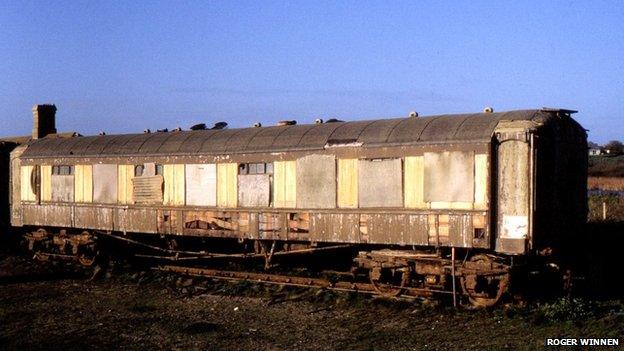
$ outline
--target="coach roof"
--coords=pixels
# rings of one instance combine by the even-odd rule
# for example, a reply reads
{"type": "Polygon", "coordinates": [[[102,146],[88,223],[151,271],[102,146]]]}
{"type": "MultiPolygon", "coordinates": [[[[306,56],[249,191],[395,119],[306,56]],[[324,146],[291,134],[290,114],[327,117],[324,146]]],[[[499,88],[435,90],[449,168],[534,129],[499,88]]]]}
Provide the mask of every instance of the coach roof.
{"type": "Polygon", "coordinates": [[[567,113],[567,110],[522,110],[506,112],[446,115],[372,120],[303,125],[296,125],[214,130],[181,131],[117,135],[78,137],[67,139],[48,137],[32,141],[22,156],[28,158],[53,157],[93,157],[151,155],[183,155],[270,152],[318,149],[339,144],[370,146],[476,142],[489,142],[498,122],[504,120],[526,120],[545,121],[560,111],[567,113]]]}

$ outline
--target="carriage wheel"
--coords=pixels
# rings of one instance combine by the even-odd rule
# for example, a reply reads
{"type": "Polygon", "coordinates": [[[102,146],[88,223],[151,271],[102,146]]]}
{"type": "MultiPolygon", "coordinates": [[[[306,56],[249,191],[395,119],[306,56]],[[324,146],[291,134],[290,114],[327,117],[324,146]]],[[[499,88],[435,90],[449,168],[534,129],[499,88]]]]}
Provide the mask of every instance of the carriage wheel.
{"type": "Polygon", "coordinates": [[[469,266],[471,267],[470,273],[464,273],[461,277],[460,281],[463,292],[467,295],[471,304],[478,307],[488,307],[493,306],[498,303],[506,291],[509,284],[509,273],[503,269],[504,266],[494,261],[490,256],[484,255],[475,255],[470,260],[469,266]]]}
{"type": "Polygon", "coordinates": [[[369,277],[374,289],[381,295],[387,297],[397,297],[401,295],[408,284],[410,280],[410,271],[409,267],[395,268],[385,268],[375,267],[369,271],[369,277]]]}
{"type": "Polygon", "coordinates": [[[87,267],[91,267],[95,262],[95,256],[92,257],[90,256],[85,255],[81,255],[77,257],[80,264],[87,267]]]}

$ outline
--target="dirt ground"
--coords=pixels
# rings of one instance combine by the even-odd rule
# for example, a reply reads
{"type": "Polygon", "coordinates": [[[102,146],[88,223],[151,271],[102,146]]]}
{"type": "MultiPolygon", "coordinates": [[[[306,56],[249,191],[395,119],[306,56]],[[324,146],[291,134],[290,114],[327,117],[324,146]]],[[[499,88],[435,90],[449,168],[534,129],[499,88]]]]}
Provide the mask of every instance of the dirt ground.
{"type": "Polygon", "coordinates": [[[578,299],[568,299],[522,306],[504,306],[489,310],[454,310],[448,303],[431,301],[399,302],[309,289],[289,289],[252,284],[217,282],[149,272],[120,271],[94,281],[89,280],[88,272],[75,271],[65,267],[37,264],[25,258],[0,254],[0,349],[42,350],[101,349],[174,349],[261,350],[439,350],[538,349],[543,347],[546,338],[565,337],[600,337],[621,338],[624,334],[624,304],[617,300],[594,302],[578,299]]]}

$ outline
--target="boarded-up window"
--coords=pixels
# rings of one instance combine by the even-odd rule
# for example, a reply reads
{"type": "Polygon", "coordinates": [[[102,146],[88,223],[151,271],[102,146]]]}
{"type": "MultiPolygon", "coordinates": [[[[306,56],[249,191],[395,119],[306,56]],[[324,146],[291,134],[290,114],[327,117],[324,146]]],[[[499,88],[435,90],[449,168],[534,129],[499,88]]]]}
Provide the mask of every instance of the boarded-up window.
{"type": "Polygon", "coordinates": [[[297,174],[296,190],[297,192],[296,199],[298,208],[334,208],[336,205],[336,164],[334,156],[320,155],[310,155],[305,157],[298,159],[296,164],[297,174]]]}
{"type": "Polygon", "coordinates": [[[116,203],[118,198],[117,194],[118,184],[118,169],[117,165],[109,164],[97,164],[93,166],[93,199],[95,203],[109,204],[116,203]]]}
{"type": "Polygon", "coordinates": [[[424,181],[424,199],[428,202],[457,202],[472,203],[474,200],[474,152],[449,151],[438,153],[424,153],[424,170],[425,174],[424,181]]]}
{"type": "Polygon", "coordinates": [[[41,179],[41,201],[49,202],[52,198],[52,182],[51,178],[52,174],[52,166],[48,165],[40,165],[41,179]]]}
{"type": "Polygon", "coordinates": [[[338,176],[337,183],[337,199],[338,207],[343,208],[358,208],[358,159],[339,159],[337,170],[338,176]]]}
{"type": "Polygon", "coordinates": [[[118,203],[123,204],[133,204],[133,188],[132,179],[134,176],[134,165],[119,165],[118,168],[118,178],[117,176],[118,184],[117,188],[118,194],[118,203]]]}
{"type": "Polygon", "coordinates": [[[20,176],[21,174],[20,184],[21,182],[21,201],[36,201],[37,197],[36,198],[35,188],[33,185],[33,180],[36,176],[34,171],[36,167],[32,166],[22,166],[20,176]]]}
{"type": "Polygon", "coordinates": [[[270,202],[270,191],[271,175],[267,174],[247,174],[238,176],[238,205],[242,207],[268,207],[270,202]]]}
{"type": "Polygon", "coordinates": [[[75,182],[75,188],[74,192],[75,198],[75,202],[86,203],[91,203],[93,199],[93,194],[92,165],[76,165],[74,178],[75,182]]]}
{"type": "Polygon", "coordinates": [[[296,207],[296,161],[276,161],[274,164],[274,207],[288,208],[292,208],[296,207]]]}
{"type": "Polygon", "coordinates": [[[236,163],[224,163],[222,164],[217,164],[217,203],[219,207],[237,207],[237,185],[238,167],[236,163]]]}
{"type": "Polygon", "coordinates": [[[163,176],[157,175],[151,176],[132,177],[133,197],[133,203],[138,204],[163,204],[163,176]]]}
{"type": "Polygon", "coordinates": [[[186,190],[186,204],[193,206],[216,206],[217,203],[216,198],[217,189],[216,172],[216,164],[190,164],[185,166],[186,190]]]}
{"type": "Polygon", "coordinates": [[[423,156],[410,156],[405,157],[404,166],[404,199],[406,208],[426,208],[427,206],[424,200],[424,183],[423,179],[424,175],[424,160],[423,156]]]}
{"type": "Polygon", "coordinates": [[[75,188],[74,179],[74,175],[56,175],[53,173],[51,177],[51,185],[52,189],[51,194],[51,202],[74,202],[74,192],[75,188]]]}
{"type": "Polygon", "coordinates": [[[379,160],[359,160],[358,182],[359,202],[360,207],[403,207],[402,166],[402,159],[381,159],[379,160]]]}
{"type": "Polygon", "coordinates": [[[183,206],[185,202],[185,168],[183,164],[165,164],[163,169],[164,173],[164,205],[183,206]]]}

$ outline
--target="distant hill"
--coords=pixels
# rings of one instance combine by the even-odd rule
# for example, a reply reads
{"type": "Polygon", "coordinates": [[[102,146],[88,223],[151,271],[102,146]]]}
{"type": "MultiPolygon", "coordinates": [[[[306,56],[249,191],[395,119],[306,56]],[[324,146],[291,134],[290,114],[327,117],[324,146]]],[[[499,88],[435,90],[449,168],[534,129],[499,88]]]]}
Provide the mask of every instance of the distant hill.
{"type": "Polygon", "coordinates": [[[596,177],[624,177],[624,155],[618,156],[589,156],[589,164],[588,175],[596,177]]]}

